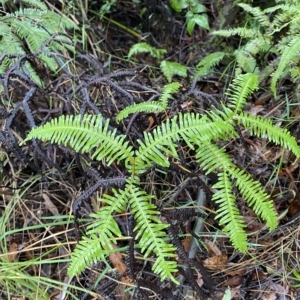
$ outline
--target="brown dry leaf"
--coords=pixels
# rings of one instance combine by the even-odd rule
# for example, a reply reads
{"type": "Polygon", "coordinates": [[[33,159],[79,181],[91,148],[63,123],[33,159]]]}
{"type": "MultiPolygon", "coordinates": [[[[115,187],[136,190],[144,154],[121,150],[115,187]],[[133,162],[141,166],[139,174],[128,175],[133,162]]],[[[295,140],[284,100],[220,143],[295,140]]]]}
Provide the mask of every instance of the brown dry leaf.
{"type": "MultiPolygon", "coordinates": [[[[240,294],[240,290],[241,286],[236,286],[238,287],[230,288],[230,299],[240,299],[239,294],[240,294]]],[[[217,297],[213,299],[223,299],[224,295],[225,295],[224,292],[220,292],[216,291],[215,293],[215,297],[217,297]]]]}
{"type": "MultiPolygon", "coordinates": [[[[225,274],[229,276],[234,276],[238,275],[239,276],[243,276],[245,273],[246,269],[244,268],[238,268],[240,269],[232,270],[224,270],[225,274]]],[[[232,263],[228,263],[227,265],[229,268],[231,264],[232,266],[236,264],[232,263]]]]}
{"type": "Polygon", "coordinates": [[[18,253],[17,254],[18,247],[17,243],[13,243],[11,244],[10,244],[8,256],[8,261],[11,262],[15,261],[16,257],[18,253]]]}
{"type": "Polygon", "coordinates": [[[238,287],[232,288],[230,289],[231,295],[231,299],[237,299],[235,298],[239,295],[241,286],[236,286],[238,287]]]}
{"type": "Polygon", "coordinates": [[[292,216],[299,212],[300,210],[300,191],[299,189],[295,196],[293,200],[290,203],[288,211],[289,215],[292,216]]]}
{"type": "Polygon", "coordinates": [[[251,106],[250,111],[249,110],[250,114],[252,114],[253,116],[257,116],[258,113],[265,110],[264,106],[260,105],[255,105],[257,106],[251,106]]]}
{"type": "Polygon", "coordinates": [[[221,254],[223,255],[215,256],[211,257],[204,260],[203,263],[204,267],[205,267],[211,270],[223,271],[227,266],[227,255],[225,254],[221,254]]]}
{"type": "Polygon", "coordinates": [[[45,202],[45,205],[48,210],[55,216],[59,216],[60,215],[57,208],[50,199],[48,195],[44,193],[43,192],[42,196],[45,202]]]}
{"type": "MultiPolygon", "coordinates": [[[[123,262],[123,258],[120,252],[114,252],[109,255],[109,259],[110,261],[117,270],[120,275],[123,275],[127,269],[127,267],[125,263],[123,262]]],[[[131,279],[127,276],[123,276],[122,278],[121,276],[121,281],[125,283],[131,283],[131,279]]],[[[116,246],[113,247],[116,249],[116,246]]]]}
{"type": "Polygon", "coordinates": [[[269,293],[265,296],[264,296],[262,300],[276,300],[277,298],[277,297],[276,293],[270,293],[269,295],[269,293]]]}
{"type": "MultiPolygon", "coordinates": [[[[110,261],[117,270],[120,275],[122,275],[124,274],[127,269],[127,267],[123,261],[123,260],[122,256],[120,252],[114,252],[116,253],[112,253],[109,255],[109,259],[110,261]]],[[[125,292],[126,286],[126,284],[130,284],[132,282],[129,276],[122,276],[121,279],[121,280],[124,284],[118,286],[116,292],[117,294],[122,295],[122,299],[130,299],[130,295],[129,294],[125,292]]],[[[114,244],[114,248],[116,249],[116,247],[114,244]]]]}
{"type": "Polygon", "coordinates": [[[183,249],[184,247],[185,252],[188,252],[190,248],[191,242],[191,236],[187,235],[189,236],[186,236],[186,237],[182,243],[183,249]]]}
{"type": "Polygon", "coordinates": [[[215,244],[209,240],[205,240],[204,242],[207,248],[208,252],[210,256],[218,256],[222,255],[222,253],[216,244],[215,244]]]}
{"type": "Polygon", "coordinates": [[[256,217],[248,216],[243,216],[243,219],[246,224],[247,228],[247,230],[251,232],[255,232],[263,228],[265,225],[259,222],[258,222],[256,217]]]}
{"type": "Polygon", "coordinates": [[[222,286],[226,287],[228,286],[233,287],[238,286],[242,284],[242,277],[240,276],[236,276],[229,278],[225,281],[222,284],[222,286]]]}
{"type": "Polygon", "coordinates": [[[149,123],[148,128],[144,131],[149,132],[150,131],[154,123],[154,118],[150,116],[148,119],[149,121],[149,123]]]}
{"type": "Polygon", "coordinates": [[[265,103],[272,98],[272,92],[271,94],[268,90],[267,92],[263,92],[255,102],[255,106],[257,106],[261,105],[265,103]]]}
{"type": "Polygon", "coordinates": [[[196,281],[199,286],[202,287],[204,283],[202,278],[202,274],[196,269],[197,277],[196,281]]]}

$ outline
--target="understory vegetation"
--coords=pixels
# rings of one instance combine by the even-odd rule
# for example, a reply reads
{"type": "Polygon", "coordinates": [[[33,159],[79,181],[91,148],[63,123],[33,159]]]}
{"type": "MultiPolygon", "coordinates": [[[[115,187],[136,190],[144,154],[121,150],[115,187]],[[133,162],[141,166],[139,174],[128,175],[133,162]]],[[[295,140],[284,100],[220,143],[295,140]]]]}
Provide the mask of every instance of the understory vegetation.
{"type": "Polygon", "coordinates": [[[297,1],[234,1],[159,0],[53,1],[28,0],[24,1],[1,1],[0,30],[0,253],[0,299],[108,299],[256,299],[297,298],[300,275],[298,257],[298,228],[300,213],[298,186],[300,149],[299,145],[299,89],[300,75],[298,50],[300,43],[299,15],[300,5],[297,1]]]}

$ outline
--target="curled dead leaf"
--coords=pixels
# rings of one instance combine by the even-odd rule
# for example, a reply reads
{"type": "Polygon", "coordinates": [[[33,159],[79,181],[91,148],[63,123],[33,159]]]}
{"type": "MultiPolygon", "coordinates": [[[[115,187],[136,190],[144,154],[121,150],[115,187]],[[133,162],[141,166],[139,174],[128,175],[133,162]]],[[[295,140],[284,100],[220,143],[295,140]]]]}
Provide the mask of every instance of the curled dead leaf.
{"type": "Polygon", "coordinates": [[[222,254],[218,256],[215,256],[205,259],[203,262],[204,267],[211,270],[223,271],[227,266],[227,256],[226,254],[222,254]]]}

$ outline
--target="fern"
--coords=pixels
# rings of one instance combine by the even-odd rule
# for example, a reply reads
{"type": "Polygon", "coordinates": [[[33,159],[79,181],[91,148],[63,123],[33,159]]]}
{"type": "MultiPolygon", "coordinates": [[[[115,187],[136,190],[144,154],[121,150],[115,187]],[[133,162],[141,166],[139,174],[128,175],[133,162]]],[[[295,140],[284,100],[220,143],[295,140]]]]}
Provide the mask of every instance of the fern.
{"type": "MultiPolygon", "coordinates": [[[[300,149],[296,141],[287,130],[276,127],[268,120],[246,114],[242,110],[246,100],[258,86],[258,77],[253,74],[244,74],[235,79],[228,89],[229,101],[228,107],[223,104],[224,111],[214,109],[206,115],[201,116],[193,113],[180,114],[167,120],[150,132],[144,132],[144,141],[138,140],[139,147],[134,151],[124,135],[117,135],[115,130],[109,130],[108,121],[104,123],[101,116],[63,116],[40,127],[32,129],[25,141],[36,138],[70,146],[77,152],[91,152],[93,158],[99,160],[106,159],[109,164],[115,162],[124,163],[129,174],[124,190],[113,190],[113,195],[104,195],[103,199],[98,200],[106,204],[97,213],[92,215],[98,220],[88,227],[87,235],[76,248],[72,257],[72,263],[69,269],[69,276],[77,274],[94,261],[105,258],[113,249],[116,242],[116,237],[121,237],[121,233],[114,219],[114,212],[122,213],[128,206],[136,221],[136,238],[139,242],[139,247],[145,258],[151,253],[155,254],[156,260],[153,266],[153,271],[160,275],[161,279],[169,278],[177,283],[173,273],[177,270],[176,262],[168,259],[175,256],[174,248],[168,241],[165,231],[167,227],[159,218],[159,213],[151,201],[153,197],[142,190],[137,176],[143,173],[155,163],[164,167],[169,167],[169,157],[179,158],[175,147],[178,141],[184,141],[188,147],[195,150],[197,162],[206,173],[218,172],[219,180],[214,186],[217,191],[212,198],[219,206],[216,217],[234,245],[239,250],[244,252],[247,248],[247,238],[244,230],[245,225],[235,204],[235,195],[232,182],[234,182],[238,192],[259,217],[272,229],[276,227],[277,218],[272,202],[259,183],[251,178],[246,172],[236,167],[224,149],[220,149],[216,143],[221,139],[226,140],[238,137],[236,130],[236,124],[241,125],[253,135],[262,136],[268,135],[270,141],[292,150],[296,157],[300,158],[300,149]]],[[[169,86],[171,90],[175,87],[169,86]]]]}
{"type": "Polygon", "coordinates": [[[258,116],[255,117],[249,114],[245,113],[240,113],[242,114],[234,116],[234,118],[239,124],[243,124],[244,127],[250,130],[250,135],[256,135],[262,137],[268,136],[269,140],[277,144],[281,145],[290,150],[298,157],[300,154],[300,150],[296,140],[293,136],[291,136],[288,130],[273,126],[271,120],[262,118],[258,116]]]}
{"type": "Polygon", "coordinates": [[[253,16],[257,24],[250,26],[252,28],[242,27],[216,31],[211,34],[225,37],[229,37],[236,34],[246,41],[241,41],[241,46],[233,52],[237,65],[237,74],[243,72],[254,72],[262,75],[260,80],[265,80],[266,75],[269,76],[270,72],[272,78],[270,88],[276,98],[277,94],[276,88],[279,80],[289,75],[294,82],[298,83],[300,78],[300,73],[297,67],[299,60],[298,50],[300,45],[300,32],[299,25],[300,17],[299,13],[300,5],[298,1],[291,1],[287,4],[279,4],[263,10],[258,7],[253,7],[248,4],[239,4],[240,7],[253,16]],[[273,52],[279,56],[273,62],[262,60],[259,54],[266,54],[268,51],[273,52]],[[269,69],[271,64],[275,71],[269,69]],[[276,36],[280,34],[279,38],[276,36]]]}
{"type": "Polygon", "coordinates": [[[130,114],[133,114],[139,112],[147,112],[158,113],[163,111],[168,108],[167,102],[172,96],[173,93],[176,93],[181,86],[181,84],[176,82],[174,82],[164,86],[161,96],[159,97],[159,101],[152,101],[135,104],[129,106],[124,109],[117,115],[116,120],[118,122],[125,118],[130,114]]]}
{"type": "MultiPolygon", "coordinates": [[[[120,135],[116,136],[116,130],[112,131],[108,129],[108,120],[103,127],[103,120],[101,116],[97,115],[92,116],[92,115],[87,116],[81,120],[81,116],[79,115],[75,117],[70,115],[55,119],[51,120],[53,121],[47,123],[42,127],[40,127],[39,136],[51,141],[53,143],[68,145],[70,142],[75,151],[85,153],[90,151],[96,148],[92,157],[98,160],[100,160],[106,157],[108,160],[108,164],[117,160],[118,162],[125,159],[131,161],[133,160],[133,155],[132,146],[128,146],[129,142],[123,142],[126,137],[125,135],[120,135]]],[[[29,139],[33,138],[35,133],[31,131],[28,136],[29,139]]]]}
{"type": "Polygon", "coordinates": [[[168,100],[172,98],[172,94],[177,93],[179,89],[179,88],[183,85],[177,82],[173,82],[173,83],[168,84],[163,87],[161,96],[159,97],[159,101],[162,105],[162,106],[166,108],[168,107],[167,102],[168,100]]]}
{"type": "Polygon", "coordinates": [[[174,75],[177,75],[182,77],[186,77],[187,75],[187,67],[175,62],[165,61],[165,60],[161,62],[160,67],[161,70],[169,82],[171,82],[174,75]]]}
{"type": "Polygon", "coordinates": [[[267,27],[270,25],[270,21],[267,15],[258,7],[252,7],[251,5],[244,3],[239,3],[238,6],[242,7],[244,10],[245,11],[253,15],[254,19],[258,21],[261,26],[263,26],[267,27]]]}
{"type": "Polygon", "coordinates": [[[215,31],[211,34],[216,35],[217,35],[225,37],[229,37],[234,35],[238,35],[243,38],[251,38],[255,37],[259,35],[259,33],[258,31],[254,29],[242,28],[230,28],[232,29],[223,30],[219,30],[215,31]]]}
{"type": "Polygon", "coordinates": [[[218,174],[219,182],[212,187],[220,190],[214,194],[212,200],[219,204],[219,209],[217,210],[217,214],[216,219],[220,219],[219,221],[220,225],[225,225],[223,230],[228,233],[233,244],[233,245],[241,251],[245,251],[247,249],[246,240],[246,235],[244,230],[245,225],[240,215],[238,210],[235,205],[235,197],[232,192],[233,188],[230,180],[228,176],[225,172],[218,174]]]}
{"type": "Polygon", "coordinates": [[[95,222],[87,228],[87,235],[89,238],[85,237],[82,241],[80,241],[72,254],[73,258],[68,271],[71,276],[79,273],[84,270],[87,265],[90,265],[94,262],[105,259],[114,249],[113,245],[117,243],[115,237],[121,237],[122,235],[118,226],[113,217],[114,212],[120,213],[124,211],[126,207],[126,195],[128,191],[125,187],[124,191],[118,192],[113,189],[114,197],[106,194],[100,200],[107,205],[101,208],[96,214],[91,214],[91,217],[95,218],[95,222]]]}
{"type": "MultiPolygon", "coordinates": [[[[55,71],[58,67],[58,65],[54,58],[49,56],[47,53],[51,52],[74,51],[74,47],[71,44],[71,40],[58,32],[64,32],[68,29],[78,29],[75,23],[69,19],[49,10],[46,5],[39,1],[35,0],[36,1],[21,1],[29,4],[31,7],[22,9],[11,13],[7,13],[0,18],[0,52],[8,56],[0,67],[0,72],[4,73],[8,67],[16,60],[9,57],[10,54],[16,54],[20,55],[29,53],[33,54],[37,53],[37,55],[41,60],[50,70],[55,71]]],[[[38,76],[29,62],[28,61],[25,65],[30,75],[37,83],[42,84],[42,80],[38,76]]]]}
{"type": "Polygon", "coordinates": [[[277,69],[272,76],[271,87],[271,89],[275,96],[276,98],[276,84],[280,77],[281,78],[287,66],[288,66],[294,61],[298,61],[298,56],[300,44],[300,34],[295,36],[292,40],[285,48],[283,52],[277,69]]]}
{"type": "Polygon", "coordinates": [[[167,53],[168,52],[164,49],[159,49],[155,48],[144,42],[140,42],[142,43],[138,43],[132,46],[128,54],[128,58],[130,58],[134,55],[142,53],[150,53],[150,55],[158,59],[161,59],[163,55],[167,53]]]}
{"type": "Polygon", "coordinates": [[[198,77],[206,75],[209,73],[210,73],[212,67],[216,66],[226,55],[226,53],[224,52],[215,52],[208,55],[199,62],[196,66],[196,76],[198,77]]]}
{"type": "Polygon", "coordinates": [[[161,104],[163,103],[161,103],[157,101],[151,101],[149,102],[145,102],[131,105],[122,110],[117,116],[116,119],[117,122],[119,122],[123,119],[128,117],[128,115],[133,114],[139,112],[149,112],[158,113],[163,111],[167,108],[161,104]]]}
{"type": "Polygon", "coordinates": [[[256,90],[258,89],[258,76],[257,76],[253,74],[249,73],[247,74],[241,75],[235,78],[233,81],[226,94],[229,96],[229,103],[228,107],[233,110],[233,115],[237,115],[236,114],[241,112],[244,106],[247,102],[248,97],[256,90]]]}

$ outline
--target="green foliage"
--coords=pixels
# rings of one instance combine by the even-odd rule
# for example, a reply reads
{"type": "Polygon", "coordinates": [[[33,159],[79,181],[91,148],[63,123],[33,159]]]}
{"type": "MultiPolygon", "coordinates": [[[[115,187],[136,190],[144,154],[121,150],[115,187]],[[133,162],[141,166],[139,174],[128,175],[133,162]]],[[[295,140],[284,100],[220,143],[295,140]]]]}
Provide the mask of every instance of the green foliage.
{"type": "Polygon", "coordinates": [[[155,58],[160,59],[161,59],[163,55],[167,53],[168,52],[164,49],[159,49],[155,48],[144,42],[139,42],[141,43],[134,44],[131,48],[128,54],[128,58],[130,58],[134,55],[142,53],[151,53],[149,54],[155,58]]]}
{"type": "MultiPolygon", "coordinates": [[[[78,152],[91,152],[93,158],[99,160],[106,159],[108,164],[115,162],[124,164],[130,174],[123,189],[113,190],[112,195],[105,195],[99,201],[105,203],[96,214],[92,214],[96,222],[88,227],[86,237],[79,243],[74,251],[69,271],[70,276],[77,274],[94,261],[105,258],[109,253],[113,252],[116,239],[122,236],[114,217],[114,213],[120,213],[129,208],[136,221],[135,237],[139,242],[138,246],[146,259],[152,252],[156,257],[152,270],[163,279],[168,278],[177,283],[173,273],[177,270],[176,261],[169,258],[175,257],[175,247],[169,243],[165,230],[167,226],[159,217],[159,213],[152,203],[153,196],[148,194],[142,189],[137,175],[144,173],[148,168],[155,164],[165,167],[169,166],[169,157],[179,158],[175,147],[179,141],[183,141],[187,146],[196,152],[196,158],[201,167],[206,173],[217,172],[219,180],[213,187],[217,190],[212,199],[219,205],[216,217],[236,249],[244,252],[247,248],[247,240],[245,230],[245,224],[235,203],[236,195],[236,190],[260,218],[266,222],[270,229],[275,229],[277,222],[276,213],[269,195],[262,188],[259,182],[253,180],[249,174],[237,167],[223,149],[218,148],[218,141],[232,139],[238,137],[235,125],[239,124],[252,135],[263,136],[267,135],[270,140],[291,150],[298,159],[300,155],[300,149],[295,139],[287,130],[276,127],[268,120],[246,114],[241,111],[250,94],[258,88],[258,76],[250,73],[241,75],[234,80],[227,91],[229,102],[228,106],[223,105],[223,110],[214,109],[203,116],[192,113],[180,114],[167,120],[150,132],[144,132],[144,141],[138,140],[138,149],[134,150],[125,135],[117,135],[115,130],[108,129],[108,121],[103,125],[101,115],[67,116],[62,116],[38,128],[32,129],[25,141],[36,138],[70,146],[78,152]]],[[[179,88],[179,84],[171,84],[166,87],[162,94],[160,101],[165,101],[179,88]]]]}
{"type": "Polygon", "coordinates": [[[161,62],[160,67],[161,70],[169,82],[171,82],[174,75],[177,75],[182,77],[186,77],[188,68],[187,67],[176,62],[173,62],[164,60],[164,61],[161,62]]]}
{"type": "Polygon", "coordinates": [[[221,60],[226,56],[226,53],[224,52],[215,52],[213,53],[212,53],[203,58],[196,66],[196,76],[198,77],[206,75],[210,73],[212,68],[217,65],[218,65],[221,60]]]}
{"type": "Polygon", "coordinates": [[[159,100],[166,109],[167,106],[167,101],[172,98],[172,94],[177,93],[179,89],[182,85],[181,84],[177,82],[173,82],[173,83],[168,84],[163,87],[161,96],[160,96],[159,100]]]}
{"type": "MultiPolygon", "coordinates": [[[[64,33],[68,29],[76,29],[77,27],[74,22],[69,19],[49,10],[43,2],[36,0],[22,1],[23,5],[27,7],[10,13],[6,12],[0,19],[0,52],[5,55],[0,67],[0,72],[4,73],[11,64],[14,59],[9,57],[9,54],[20,55],[28,53],[32,54],[37,53],[42,62],[52,71],[57,70],[58,65],[55,59],[49,55],[50,52],[59,53],[65,52],[69,50],[74,51],[71,41],[64,33]]],[[[42,82],[29,62],[25,62],[25,66],[32,78],[40,84],[42,82]]],[[[9,1],[2,1],[3,6],[9,1]]]]}
{"type": "Polygon", "coordinates": [[[101,18],[103,18],[104,15],[110,13],[113,6],[116,4],[117,0],[106,0],[104,4],[101,5],[100,11],[99,13],[101,18]]]}
{"type": "Polygon", "coordinates": [[[128,106],[125,108],[117,115],[116,120],[118,122],[127,117],[128,115],[133,114],[139,112],[151,112],[158,113],[163,111],[167,109],[168,105],[167,101],[171,98],[172,98],[172,94],[177,92],[182,85],[180,83],[174,82],[169,84],[168,84],[163,88],[161,96],[159,97],[159,101],[152,101],[135,104],[128,106]]]}
{"type": "MultiPolygon", "coordinates": [[[[182,77],[186,77],[188,68],[187,67],[176,62],[172,62],[164,60],[160,62],[160,68],[163,73],[169,82],[171,82],[174,75],[177,75],[182,77]]],[[[162,56],[167,52],[165,49],[159,49],[155,48],[144,42],[141,42],[136,44],[132,46],[129,52],[128,56],[130,59],[133,55],[141,53],[148,53],[155,58],[161,60],[162,56]]]]}
{"type": "Polygon", "coordinates": [[[206,7],[197,0],[169,0],[169,3],[173,10],[175,10],[179,14],[182,10],[187,9],[188,10],[185,16],[186,17],[187,27],[187,31],[189,35],[192,35],[194,28],[196,24],[201,27],[205,29],[209,30],[208,15],[207,17],[206,10],[207,12],[206,7]]]}
{"type": "Polygon", "coordinates": [[[253,7],[248,4],[237,4],[252,17],[244,27],[216,31],[212,34],[224,37],[229,37],[235,35],[240,36],[243,40],[241,46],[233,52],[233,54],[237,63],[236,74],[247,72],[253,72],[260,75],[262,81],[267,76],[271,74],[272,78],[270,87],[275,96],[278,95],[276,91],[279,80],[289,75],[293,82],[299,84],[300,79],[299,58],[298,51],[300,44],[300,29],[298,25],[300,20],[299,9],[300,11],[300,1],[277,1],[279,4],[270,8],[262,9],[258,7],[253,7]],[[276,58],[271,62],[263,58],[268,52],[272,52],[276,54],[276,58]],[[273,69],[269,69],[271,64],[273,69]]]}

